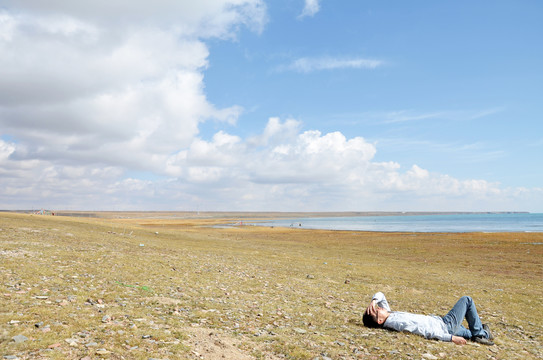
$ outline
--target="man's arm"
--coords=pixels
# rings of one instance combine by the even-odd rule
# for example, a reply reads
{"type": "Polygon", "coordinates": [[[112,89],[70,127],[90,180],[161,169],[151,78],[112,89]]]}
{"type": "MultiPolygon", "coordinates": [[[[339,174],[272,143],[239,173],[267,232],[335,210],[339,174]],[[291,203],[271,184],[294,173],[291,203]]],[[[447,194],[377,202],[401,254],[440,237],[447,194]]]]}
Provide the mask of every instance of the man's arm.
{"type": "Polygon", "coordinates": [[[381,292],[377,292],[373,297],[372,299],[372,303],[369,305],[373,304],[373,307],[375,307],[375,304],[385,309],[388,311],[391,311],[390,307],[386,299],[385,295],[381,292]]]}

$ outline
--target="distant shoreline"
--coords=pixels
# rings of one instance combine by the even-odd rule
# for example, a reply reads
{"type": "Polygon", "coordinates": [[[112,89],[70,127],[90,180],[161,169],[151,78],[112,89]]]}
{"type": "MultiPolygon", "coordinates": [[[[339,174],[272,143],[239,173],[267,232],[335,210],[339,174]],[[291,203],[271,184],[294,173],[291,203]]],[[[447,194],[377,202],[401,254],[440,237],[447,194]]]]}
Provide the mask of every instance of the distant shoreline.
{"type": "MultiPolygon", "coordinates": [[[[88,211],[66,210],[52,210],[46,209],[47,213],[52,213],[56,216],[85,217],[100,218],[117,218],[136,219],[140,218],[157,219],[206,219],[231,218],[243,220],[248,219],[272,219],[291,218],[346,217],[390,216],[406,216],[449,215],[478,214],[528,214],[531,212],[523,211],[497,211],[475,212],[449,211],[408,211],[404,212],[400,211],[373,211],[359,212],[355,211],[335,212],[296,212],[236,211],[88,211]]],[[[0,210],[0,212],[5,212],[33,214],[40,210],[0,210]]]]}

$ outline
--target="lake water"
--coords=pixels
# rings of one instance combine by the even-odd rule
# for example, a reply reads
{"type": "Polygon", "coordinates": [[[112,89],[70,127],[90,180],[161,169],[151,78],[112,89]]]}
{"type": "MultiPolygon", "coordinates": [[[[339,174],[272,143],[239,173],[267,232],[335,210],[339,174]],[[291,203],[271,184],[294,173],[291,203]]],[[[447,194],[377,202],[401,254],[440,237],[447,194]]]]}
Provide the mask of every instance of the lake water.
{"type": "Polygon", "coordinates": [[[282,219],[256,223],[253,225],[264,226],[291,227],[310,229],[346,230],[390,232],[543,232],[543,214],[531,213],[486,213],[484,214],[427,215],[383,216],[335,217],[325,218],[304,218],[282,219]]]}

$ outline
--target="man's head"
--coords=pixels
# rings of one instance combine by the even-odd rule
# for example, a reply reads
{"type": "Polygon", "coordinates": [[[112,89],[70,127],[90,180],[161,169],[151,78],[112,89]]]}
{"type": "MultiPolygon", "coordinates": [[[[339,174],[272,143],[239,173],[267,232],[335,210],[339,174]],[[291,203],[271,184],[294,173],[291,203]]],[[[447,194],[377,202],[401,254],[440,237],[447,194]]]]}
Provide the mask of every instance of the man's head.
{"type": "Polygon", "coordinates": [[[366,327],[373,328],[382,328],[384,323],[388,317],[389,313],[386,309],[376,306],[375,306],[373,301],[363,314],[363,322],[366,327]]]}
{"type": "Polygon", "coordinates": [[[365,312],[362,319],[365,326],[369,328],[379,328],[383,326],[381,325],[379,325],[373,316],[366,312],[365,312]]]}

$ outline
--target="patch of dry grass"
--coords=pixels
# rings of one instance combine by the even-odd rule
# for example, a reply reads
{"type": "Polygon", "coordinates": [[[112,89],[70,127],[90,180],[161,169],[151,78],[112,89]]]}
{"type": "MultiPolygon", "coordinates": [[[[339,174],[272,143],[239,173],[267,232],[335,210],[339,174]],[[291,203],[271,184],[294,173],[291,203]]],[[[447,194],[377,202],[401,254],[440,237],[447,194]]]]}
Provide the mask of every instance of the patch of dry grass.
{"type": "Polygon", "coordinates": [[[439,358],[493,358],[497,359],[538,358],[543,357],[543,291],[541,285],[543,272],[543,233],[489,234],[429,234],[349,232],[247,227],[222,229],[199,226],[225,222],[220,219],[98,219],[0,214],[0,355],[14,355],[20,358],[80,359],[84,357],[146,359],[150,357],[166,359],[230,357],[308,359],[325,356],[336,359],[377,358],[420,359],[423,354],[431,354],[439,358]],[[373,293],[379,290],[384,291],[393,309],[425,313],[445,314],[462,294],[474,297],[484,322],[490,323],[497,339],[495,348],[472,345],[461,347],[448,343],[427,340],[414,335],[365,328],[360,324],[362,314],[373,293]],[[10,340],[18,334],[30,339],[19,344],[10,340]]]}

